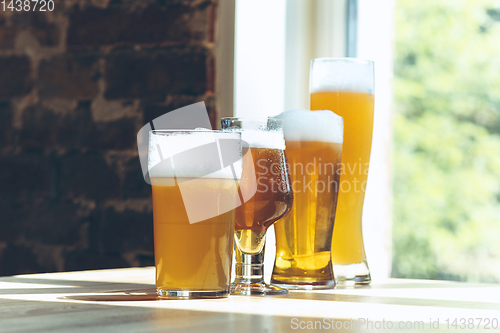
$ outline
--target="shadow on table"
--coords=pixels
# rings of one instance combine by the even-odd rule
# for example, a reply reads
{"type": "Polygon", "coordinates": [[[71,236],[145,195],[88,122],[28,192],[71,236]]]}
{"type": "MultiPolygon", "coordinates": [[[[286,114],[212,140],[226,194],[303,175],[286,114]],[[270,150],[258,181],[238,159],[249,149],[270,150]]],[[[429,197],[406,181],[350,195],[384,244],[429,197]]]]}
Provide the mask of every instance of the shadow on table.
{"type": "Polygon", "coordinates": [[[74,295],[70,296],[58,297],[58,299],[65,300],[87,301],[90,302],[125,302],[148,301],[155,301],[162,300],[158,297],[157,297],[155,289],[147,288],[149,289],[137,290],[129,290],[121,292],[105,293],[97,293],[89,295],[74,295]]]}
{"type": "Polygon", "coordinates": [[[25,284],[25,287],[21,288],[10,288],[0,289],[0,295],[38,294],[68,294],[91,293],[98,293],[102,292],[111,293],[119,293],[124,291],[129,292],[132,290],[150,290],[154,292],[155,286],[151,284],[136,283],[128,282],[124,283],[118,282],[89,281],[77,280],[69,280],[42,278],[14,277],[8,277],[6,278],[2,278],[0,282],[14,283],[19,284],[25,284]],[[35,287],[32,285],[47,285],[51,287],[35,287]]]}

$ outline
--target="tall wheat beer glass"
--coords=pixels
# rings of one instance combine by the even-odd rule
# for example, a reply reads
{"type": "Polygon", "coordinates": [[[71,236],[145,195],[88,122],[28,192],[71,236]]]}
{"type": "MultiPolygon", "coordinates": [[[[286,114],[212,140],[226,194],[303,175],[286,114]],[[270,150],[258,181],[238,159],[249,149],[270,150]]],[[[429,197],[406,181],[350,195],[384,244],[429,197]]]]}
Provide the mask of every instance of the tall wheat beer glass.
{"type": "Polygon", "coordinates": [[[218,131],[204,131],[159,130],[150,132],[149,142],[148,169],[152,187],[154,231],[154,244],[157,294],[162,297],[173,298],[210,298],[227,297],[229,293],[233,246],[235,208],[241,204],[238,194],[238,183],[242,172],[241,137],[240,133],[225,133],[218,131]]]}
{"type": "Polygon", "coordinates": [[[321,58],[312,60],[310,78],[311,110],[330,110],[343,117],[344,121],[344,136],[342,160],[343,167],[340,178],[339,194],[332,243],[332,259],[336,281],[338,285],[369,284],[371,279],[364,248],[362,233],[362,214],[369,166],[372,138],[374,111],[374,67],[373,62],[349,58],[321,58]]]}
{"type": "Polygon", "coordinates": [[[276,246],[276,257],[271,282],[290,289],[329,289],[335,286],[331,257],[331,249],[339,182],[342,151],[343,129],[342,118],[329,111],[289,110],[276,117],[284,120],[284,129],[286,145],[286,152],[289,164],[294,196],[294,202],[290,213],[275,224],[276,246]]]}

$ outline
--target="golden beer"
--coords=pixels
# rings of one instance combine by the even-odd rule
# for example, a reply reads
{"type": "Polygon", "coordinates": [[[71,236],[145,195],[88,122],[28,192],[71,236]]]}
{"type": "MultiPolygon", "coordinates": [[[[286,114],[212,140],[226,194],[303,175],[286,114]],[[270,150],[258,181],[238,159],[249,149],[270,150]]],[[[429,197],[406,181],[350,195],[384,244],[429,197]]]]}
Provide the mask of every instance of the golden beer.
{"type": "Polygon", "coordinates": [[[238,191],[238,183],[242,172],[241,137],[240,133],[228,133],[213,131],[189,131],[151,131],[149,140],[148,169],[152,187],[156,281],[157,295],[173,298],[183,298],[226,297],[229,293],[234,236],[235,209],[240,203],[238,191]]]}
{"type": "MultiPolygon", "coordinates": [[[[257,183],[256,193],[252,198],[236,209],[235,224],[235,237],[238,248],[245,253],[258,253],[264,245],[267,228],[284,215],[292,204],[293,200],[293,194],[288,187],[288,177],[287,170],[283,167],[286,162],[285,153],[283,149],[264,148],[250,148],[252,159],[248,158],[244,158],[242,178],[242,183],[249,179],[253,181],[253,177],[246,174],[255,170],[255,179],[257,183]],[[253,163],[253,167],[249,167],[246,163],[253,163]]],[[[243,183],[241,187],[245,187],[243,183]]]]}
{"type": "Polygon", "coordinates": [[[291,213],[275,224],[276,246],[276,257],[271,282],[291,288],[302,289],[332,288],[335,284],[331,258],[331,244],[335,218],[342,151],[342,119],[328,111],[318,113],[302,110],[287,111],[277,117],[285,120],[286,152],[289,164],[294,197],[294,202],[291,213]]]}
{"type": "MultiPolygon", "coordinates": [[[[151,178],[153,201],[154,236],[156,276],[156,283],[157,289],[170,290],[194,290],[227,291],[230,283],[230,271],[232,256],[234,225],[234,210],[203,221],[191,224],[188,218],[178,184],[171,186],[173,179],[157,178],[151,178]]],[[[212,188],[219,196],[220,200],[235,200],[238,194],[232,179],[217,179],[201,178],[196,181],[201,183],[200,188],[212,188]]],[[[200,201],[200,210],[206,209],[204,202],[200,201]]],[[[198,184],[193,184],[189,186],[196,187],[198,184]]]]}
{"type": "Polygon", "coordinates": [[[343,168],[340,181],[340,190],[335,225],[335,231],[333,236],[332,255],[334,263],[343,265],[363,262],[365,258],[361,226],[362,212],[368,173],[371,148],[373,121],[374,96],[369,94],[346,92],[321,92],[311,94],[311,110],[333,110],[344,118],[344,148],[342,160],[343,168]]]}
{"type": "Polygon", "coordinates": [[[276,260],[272,277],[272,283],[283,284],[309,284],[314,285],[328,283],[334,280],[330,251],[337,199],[339,173],[337,171],[341,162],[342,144],[336,143],[314,142],[300,142],[286,141],[286,153],[290,164],[292,185],[294,192],[294,203],[290,214],[275,224],[276,246],[276,260]],[[304,165],[308,170],[304,171],[304,165]]]}
{"type": "Polygon", "coordinates": [[[317,63],[313,60],[311,79],[311,110],[330,110],[344,118],[344,137],[342,163],[336,218],[332,242],[332,258],[337,282],[350,281],[356,284],[365,284],[370,283],[371,279],[365,255],[362,232],[362,214],[369,167],[372,137],[374,113],[373,74],[373,62],[347,59],[319,59],[317,63]],[[332,78],[330,82],[319,76],[330,75],[332,78]],[[314,75],[318,76],[316,81],[314,75]]]}

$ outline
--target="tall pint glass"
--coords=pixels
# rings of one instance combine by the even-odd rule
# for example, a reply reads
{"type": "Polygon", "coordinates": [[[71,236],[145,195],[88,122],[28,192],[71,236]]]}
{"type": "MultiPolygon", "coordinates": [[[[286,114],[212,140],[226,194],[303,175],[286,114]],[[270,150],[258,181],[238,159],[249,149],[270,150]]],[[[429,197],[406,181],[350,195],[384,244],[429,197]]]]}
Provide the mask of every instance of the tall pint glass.
{"type": "Polygon", "coordinates": [[[154,245],[157,296],[178,299],[227,297],[229,293],[235,217],[235,208],[241,204],[238,194],[238,184],[242,171],[241,135],[237,133],[228,133],[217,131],[158,130],[150,132],[149,142],[148,169],[152,187],[154,231],[154,245]]]}
{"type": "Polygon", "coordinates": [[[329,289],[335,286],[331,257],[331,245],[336,207],[342,150],[343,131],[342,118],[329,111],[314,112],[307,110],[289,110],[276,117],[284,120],[284,129],[286,144],[286,150],[294,195],[294,202],[290,213],[275,224],[276,248],[276,257],[271,282],[290,289],[329,289]]]}
{"type": "Polygon", "coordinates": [[[332,258],[337,285],[355,285],[369,284],[371,279],[364,248],[362,232],[362,215],[370,158],[374,112],[374,63],[370,61],[348,58],[320,58],[312,60],[310,78],[311,110],[330,110],[344,118],[344,134],[342,167],[336,216],[332,242],[332,258]]]}

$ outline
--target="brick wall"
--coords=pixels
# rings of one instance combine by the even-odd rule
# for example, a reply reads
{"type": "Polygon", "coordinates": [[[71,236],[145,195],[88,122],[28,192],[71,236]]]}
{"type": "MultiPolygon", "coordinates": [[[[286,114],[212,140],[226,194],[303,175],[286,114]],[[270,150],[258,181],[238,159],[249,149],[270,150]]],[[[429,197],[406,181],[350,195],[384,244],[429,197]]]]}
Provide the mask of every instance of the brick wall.
{"type": "Polygon", "coordinates": [[[0,12],[0,275],[150,265],[154,264],[151,201],[150,187],[143,181],[136,146],[136,134],[143,124],[168,111],[202,100],[206,102],[212,124],[215,120],[213,51],[215,0],[199,1],[160,0],[56,0],[54,12],[0,12]]]}

